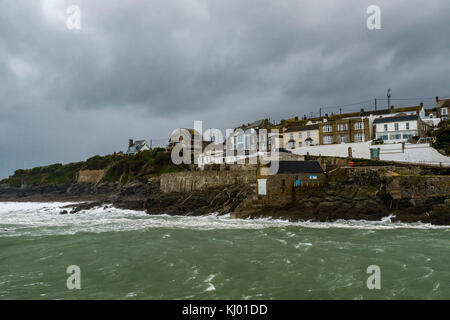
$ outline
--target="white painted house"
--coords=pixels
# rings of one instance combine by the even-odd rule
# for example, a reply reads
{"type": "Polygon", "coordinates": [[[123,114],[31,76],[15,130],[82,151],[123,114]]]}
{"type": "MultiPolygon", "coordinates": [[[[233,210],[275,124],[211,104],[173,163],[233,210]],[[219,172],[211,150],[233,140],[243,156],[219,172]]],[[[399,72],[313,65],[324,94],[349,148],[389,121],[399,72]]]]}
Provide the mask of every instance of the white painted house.
{"type": "Polygon", "coordinates": [[[406,142],[410,138],[414,136],[423,136],[424,129],[424,125],[418,115],[408,115],[406,116],[396,116],[392,117],[380,118],[374,120],[375,130],[376,139],[382,139],[386,143],[393,143],[406,142]]]}

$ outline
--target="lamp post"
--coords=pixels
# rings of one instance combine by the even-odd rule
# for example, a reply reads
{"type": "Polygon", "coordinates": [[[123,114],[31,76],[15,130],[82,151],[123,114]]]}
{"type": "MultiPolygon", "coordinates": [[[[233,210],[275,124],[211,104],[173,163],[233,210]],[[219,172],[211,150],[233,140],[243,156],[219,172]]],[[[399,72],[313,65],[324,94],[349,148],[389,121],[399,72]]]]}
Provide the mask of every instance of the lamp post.
{"type": "Polygon", "coordinates": [[[387,92],[388,104],[388,108],[389,110],[391,106],[390,105],[391,90],[392,89],[388,89],[387,92]]]}

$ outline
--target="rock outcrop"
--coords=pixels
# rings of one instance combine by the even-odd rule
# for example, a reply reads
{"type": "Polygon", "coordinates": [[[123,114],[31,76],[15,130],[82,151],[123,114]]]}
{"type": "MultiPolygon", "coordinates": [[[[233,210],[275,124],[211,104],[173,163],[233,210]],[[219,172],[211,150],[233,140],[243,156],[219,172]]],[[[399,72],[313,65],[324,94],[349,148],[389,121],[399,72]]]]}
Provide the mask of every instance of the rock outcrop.
{"type": "Polygon", "coordinates": [[[46,186],[29,186],[18,188],[0,185],[0,201],[89,201],[64,209],[62,213],[76,213],[93,207],[111,204],[119,208],[139,210],[144,210],[150,214],[191,215],[205,215],[213,213],[223,214],[228,213],[237,218],[249,218],[267,217],[297,220],[330,221],[341,219],[356,219],[377,220],[393,214],[392,221],[415,222],[420,221],[433,224],[450,225],[450,176],[446,170],[426,171],[416,168],[404,168],[392,166],[341,168],[329,172],[326,187],[311,193],[306,193],[291,203],[275,206],[262,202],[256,194],[256,184],[254,179],[244,176],[237,178],[235,173],[230,173],[230,180],[219,180],[220,174],[212,173],[203,174],[194,172],[187,174],[174,174],[174,179],[170,181],[170,176],[164,176],[166,188],[173,190],[179,187],[182,192],[161,192],[161,178],[153,178],[147,181],[135,181],[124,184],[103,182],[96,184],[66,184],[46,186]],[[206,183],[192,187],[192,180],[206,183]],[[190,177],[190,182],[182,182],[182,176],[190,177]]]}

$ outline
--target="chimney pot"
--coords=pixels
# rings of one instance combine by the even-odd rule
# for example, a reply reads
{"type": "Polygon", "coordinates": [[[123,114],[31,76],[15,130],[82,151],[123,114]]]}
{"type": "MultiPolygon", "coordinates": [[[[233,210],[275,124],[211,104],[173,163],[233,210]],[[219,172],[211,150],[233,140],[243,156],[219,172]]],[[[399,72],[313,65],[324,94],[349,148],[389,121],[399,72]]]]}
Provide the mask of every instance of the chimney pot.
{"type": "Polygon", "coordinates": [[[130,147],[134,144],[133,139],[129,139],[129,147],[130,147]]]}
{"type": "Polygon", "coordinates": [[[439,100],[439,97],[437,95],[436,97],[436,101],[438,104],[439,100]]]}
{"type": "Polygon", "coordinates": [[[364,108],[361,108],[361,113],[365,112],[364,111],[364,108]]]}
{"type": "Polygon", "coordinates": [[[329,118],[328,117],[328,113],[325,113],[325,117],[329,118]]]}
{"type": "Polygon", "coordinates": [[[390,106],[391,113],[392,112],[394,111],[394,106],[390,106]]]}

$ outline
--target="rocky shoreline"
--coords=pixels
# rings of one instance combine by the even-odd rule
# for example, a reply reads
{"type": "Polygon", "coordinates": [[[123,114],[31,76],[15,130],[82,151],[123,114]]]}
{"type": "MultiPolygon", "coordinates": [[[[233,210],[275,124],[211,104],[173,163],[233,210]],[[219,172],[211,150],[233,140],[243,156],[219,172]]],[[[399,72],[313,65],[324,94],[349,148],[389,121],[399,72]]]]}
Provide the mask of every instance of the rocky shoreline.
{"type": "Polygon", "coordinates": [[[439,225],[450,225],[450,175],[426,175],[419,172],[415,174],[393,174],[394,167],[381,169],[361,169],[355,170],[339,169],[329,174],[327,186],[312,194],[306,194],[293,202],[281,205],[252,205],[252,199],[256,199],[254,183],[228,185],[221,187],[215,187],[183,193],[176,192],[164,193],[160,192],[159,179],[155,178],[142,182],[137,181],[125,184],[102,182],[98,184],[66,184],[47,186],[32,186],[16,188],[0,184],[0,201],[13,201],[78,202],[67,206],[61,213],[66,214],[78,213],[91,208],[109,205],[122,209],[141,210],[151,214],[160,214],[194,216],[208,215],[212,213],[225,214],[230,213],[233,218],[274,218],[295,221],[305,220],[318,221],[333,221],[341,219],[370,220],[379,220],[393,214],[392,221],[429,223],[439,225]]]}

